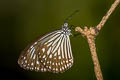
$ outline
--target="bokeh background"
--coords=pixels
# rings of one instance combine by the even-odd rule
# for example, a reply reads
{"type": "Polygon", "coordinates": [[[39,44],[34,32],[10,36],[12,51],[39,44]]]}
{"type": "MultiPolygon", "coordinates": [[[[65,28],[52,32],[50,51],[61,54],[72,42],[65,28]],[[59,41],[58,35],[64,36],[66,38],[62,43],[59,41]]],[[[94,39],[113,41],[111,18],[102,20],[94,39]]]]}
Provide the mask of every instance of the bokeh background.
{"type": "MultiPolygon", "coordinates": [[[[76,37],[70,37],[71,39],[72,48],[74,59],[74,65],[68,70],[64,73],[60,74],[47,73],[49,72],[44,73],[31,71],[27,71],[19,67],[17,63],[18,58],[21,52],[27,45],[28,44],[33,41],[39,36],[48,32],[61,28],[61,26],[66,18],[77,9],[79,10],[79,13],[73,16],[71,20],[69,20],[69,24],[73,24],[74,25],[83,27],[87,25],[88,26],[96,26],[115,0],[0,0],[0,53],[0,71],[1,75],[0,76],[1,80],[4,80],[8,78],[10,79],[23,80],[76,80],[96,80],[95,74],[94,72],[93,65],[89,48],[87,41],[87,40],[80,35],[76,37]]],[[[120,5],[119,5],[109,19],[100,32],[99,36],[97,36],[96,41],[96,45],[99,59],[103,74],[104,78],[104,80],[120,80],[120,5]]]]}

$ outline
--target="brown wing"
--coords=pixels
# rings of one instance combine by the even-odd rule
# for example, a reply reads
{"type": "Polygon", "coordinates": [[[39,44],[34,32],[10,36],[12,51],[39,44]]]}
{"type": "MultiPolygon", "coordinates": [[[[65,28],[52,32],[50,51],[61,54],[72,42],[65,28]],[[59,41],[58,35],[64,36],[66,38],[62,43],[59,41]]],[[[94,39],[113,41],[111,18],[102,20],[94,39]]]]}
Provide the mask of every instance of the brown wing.
{"type": "Polygon", "coordinates": [[[51,41],[51,40],[48,41],[43,44],[44,47],[41,47],[44,49],[42,50],[46,49],[48,49],[44,51],[42,52],[41,50],[41,53],[44,53],[42,54],[44,55],[40,56],[41,54],[39,56],[41,60],[40,60],[43,65],[44,66],[45,66],[48,71],[51,72],[57,73],[61,72],[61,73],[65,71],[71,67],[73,63],[73,59],[71,47],[70,42],[69,36],[63,35],[65,34],[60,34],[59,36],[51,41]]]}
{"type": "Polygon", "coordinates": [[[47,71],[46,67],[42,65],[39,58],[39,54],[43,55],[42,51],[41,53],[42,49],[41,49],[43,46],[44,42],[45,42],[50,39],[54,36],[58,34],[58,32],[56,31],[52,32],[48,34],[47,34],[44,36],[40,38],[34,42],[28,45],[24,50],[24,52],[23,50],[18,60],[18,64],[23,68],[28,70],[32,70],[44,72],[47,71]]]}
{"type": "Polygon", "coordinates": [[[67,36],[61,33],[63,32],[59,30],[57,31],[55,31],[44,36],[37,41],[35,42],[31,45],[30,45],[24,50],[19,58],[18,62],[22,68],[23,67],[25,69],[45,72],[46,71],[57,73],[59,72],[63,72],[71,67],[73,63],[73,58],[71,49],[70,40],[68,34],[67,36]]]}

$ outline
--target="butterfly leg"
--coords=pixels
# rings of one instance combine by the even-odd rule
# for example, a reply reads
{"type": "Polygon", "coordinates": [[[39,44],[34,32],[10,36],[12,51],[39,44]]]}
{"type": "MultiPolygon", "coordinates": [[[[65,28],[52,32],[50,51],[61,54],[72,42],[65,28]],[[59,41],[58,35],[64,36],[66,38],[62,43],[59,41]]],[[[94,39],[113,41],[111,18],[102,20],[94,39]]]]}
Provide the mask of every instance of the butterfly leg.
{"type": "Polygon", "coordinates": [[[73,32],[74,34],[71,35],[74,37],[75,37],[79,35],[80,35],[80,33],[76,33],[75,30],[76,25],[75,27],[75,25],[71,25],[70,28],[73,32]]]}

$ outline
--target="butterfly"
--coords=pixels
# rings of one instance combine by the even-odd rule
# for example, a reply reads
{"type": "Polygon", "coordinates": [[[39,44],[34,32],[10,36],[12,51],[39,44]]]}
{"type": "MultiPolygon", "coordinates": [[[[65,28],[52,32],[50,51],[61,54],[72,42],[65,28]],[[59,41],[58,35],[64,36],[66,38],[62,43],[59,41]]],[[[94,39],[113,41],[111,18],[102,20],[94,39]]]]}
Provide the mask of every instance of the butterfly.
{"type": "Polygon", "coordinates": [[[23,68],[27,70],[35,71],[40,72],[49,72],[58,73],[62,73],[69,69],[73,64],[73,58],[71,46],[70,40],[69,36],[72,35],[71,31],[68,27],[68,23],[65,22],[62,26],[62,28],[58,30],[56,30],[45,35],[41,37],[37,40],[27,46],[22,52],[18,60],[18,64],[23,68]]]}

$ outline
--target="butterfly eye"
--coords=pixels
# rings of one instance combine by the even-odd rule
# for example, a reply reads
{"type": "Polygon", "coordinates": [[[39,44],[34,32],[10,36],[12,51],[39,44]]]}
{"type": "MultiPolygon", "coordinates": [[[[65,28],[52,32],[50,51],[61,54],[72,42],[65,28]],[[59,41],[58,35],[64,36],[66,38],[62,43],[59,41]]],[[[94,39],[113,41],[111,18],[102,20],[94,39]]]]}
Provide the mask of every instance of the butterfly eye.
{"type": "Polygon", "coordinates": [[[61,73],[65,71],[71,67],[73,63],[73,59],[71,47],[69,36],[71,30],[68,29],[68,24],[69,23],[64,23],[64,27],[66,27],[67,29],[65,30],[62,29],[51,32],[41,37],[37,40],[26,47],[25,49],[21,54],[18,60],[18,64],[23,68],[29,70],[33,70],[39,72],[37,71],[43,72],[47,72],[45,71],[56,73],[62,72],[61,73]],[[63,34],[65,33],[67,32],[67,34],[63,34]]]}

